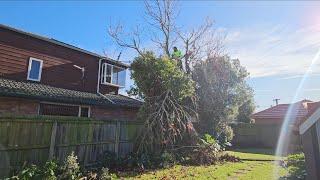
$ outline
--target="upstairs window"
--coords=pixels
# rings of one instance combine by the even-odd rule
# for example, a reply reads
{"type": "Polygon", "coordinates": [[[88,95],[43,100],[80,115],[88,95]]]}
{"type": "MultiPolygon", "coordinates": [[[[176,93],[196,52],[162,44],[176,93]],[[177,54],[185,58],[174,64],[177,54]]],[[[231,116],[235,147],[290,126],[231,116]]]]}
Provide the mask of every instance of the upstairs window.
{"type": "Polygon", "coordinates": [[[27,79],[28,80],[36,81],[40,81],[41,79],[41,75],[42,71],[43,61],[39,59],[33,58],[31,57],[29,60],[28,72],[27,79]]]}
{"type": "Polygon", "coordinates": [[[126,73],[126,69],[113,65],[107,63],[103,63],[101,69],[101,83],[104,84],[113,85],[121,87],[124,87],[125,85],[126,73]]]}

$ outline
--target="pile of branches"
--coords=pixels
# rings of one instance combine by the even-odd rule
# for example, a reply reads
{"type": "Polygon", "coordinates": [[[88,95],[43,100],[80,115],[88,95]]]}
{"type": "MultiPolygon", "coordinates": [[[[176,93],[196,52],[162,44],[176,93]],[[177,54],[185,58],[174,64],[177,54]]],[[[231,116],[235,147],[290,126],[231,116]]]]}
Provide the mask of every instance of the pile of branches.
{"type": "Polygon", "coordinates": [[[184,136],[188,135],[197,134],[193,127],[191,120],[196,114],[189,106],[185,106],[180,103],[174,96],[171,90],[167,90],[159,96],[148,98],[146,98],[145,104],[143,108],[146,113],[144,113],[144,117],[145,121],[143,130],[138,138],[137,145],[136,149],[138,154],[151,152],[155,153],[163,151],[175,145],[177,141],[180,141],[184,136]]]}

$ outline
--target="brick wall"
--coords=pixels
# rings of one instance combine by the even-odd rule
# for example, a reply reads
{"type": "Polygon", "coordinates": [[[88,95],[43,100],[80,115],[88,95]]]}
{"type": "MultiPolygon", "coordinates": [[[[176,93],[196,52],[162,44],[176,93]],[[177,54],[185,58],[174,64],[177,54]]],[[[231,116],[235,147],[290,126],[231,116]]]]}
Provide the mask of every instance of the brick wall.
{"type": "MultiPolygon", "coordinates": [[[[18,98],[4,97],[0,97],[0,115],[38,115],[39,101],[35,101],[26,99],[18,98]]],[[[109,108],[98,106],[91,106],[91,117],[95,119],[102,120],[135,120],[137,115],[138,109],[130,108],[115,108],[107,107],[109,108]]]]}
{"type": "Polygon", "coordinates": [[[91,107],[91,117],[96,119],[105,120],[135,120],[138,112],[138,109],[134,109],[116,108],[107,108],[95,106],[93,107],[91,107]]]}
{"type": "Polygon", "coordinates": [[[36,101],[29,100],[18,98],[12,98],[4,97],[0,97],[0,114],[5,115],[37,115],[38,113],[38,104],[40,104],[36,101]]]}

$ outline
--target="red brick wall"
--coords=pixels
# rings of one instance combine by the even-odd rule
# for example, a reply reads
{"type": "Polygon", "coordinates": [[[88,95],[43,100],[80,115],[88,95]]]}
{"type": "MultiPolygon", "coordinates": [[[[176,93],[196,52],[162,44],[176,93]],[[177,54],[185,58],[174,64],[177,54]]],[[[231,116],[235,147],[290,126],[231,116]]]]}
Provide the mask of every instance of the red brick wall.
{"type": "Polygon", "coordinates": [[[14,98],[0,97],[0,115],[37,115],[38,113],[38,104],[40,104],[36,101],[29,100],[18,98],[14,98]]]}
{"type": "Polygon", "coordinates": [[[135,120],[137,115],[138,109],[134,109],[116,108],[108,108],[100,107],[94,106],[96,107],[91,107],[91,117],[96,119],[105,120],[135,120]]]}
{"type": "MultiPolygon", "coordinates": [[[[38,115],[39,101],[35,101],[26,99],[18,98],[4,97],[0,97],[0,115],[38,115]]],[[[137,115],[138,109],[128,108],[113,108],[109,107],[109,108],[98,106],[91,106],[91,117],[95,119],[102,120],[135,120],[137,115]]]]}

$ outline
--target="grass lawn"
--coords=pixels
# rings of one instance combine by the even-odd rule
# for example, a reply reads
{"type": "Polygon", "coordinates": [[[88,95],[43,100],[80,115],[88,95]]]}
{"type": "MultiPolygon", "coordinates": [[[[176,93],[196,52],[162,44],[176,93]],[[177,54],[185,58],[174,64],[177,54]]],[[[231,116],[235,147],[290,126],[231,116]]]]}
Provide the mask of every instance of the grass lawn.
{"type": "Polygon", "coordinates": [[[274,168],[277,168],[279,171],[281,176],[283,176],[287,173],[285,169],[279,166],[274,165],[271,160],[277,159],[279,158],[272,155],[265,150],[261,149],[239,149],[241,150],[228,151],[228,153],[239,157],[242,159],[248,159],[249,161],[243,160],[245,161],[234,163],[227,163],[215,165],[207,166],[185,166],[177,165],[169,169],[162,169],[160,170],[147,172],[143,174],[126,174],[120,175],[120,178],[127,179],[159,179],[163,180],[176,179],[241,179],[246,180],[250,179],[265,180],[275,179],[274,172],[274,168]]]}

